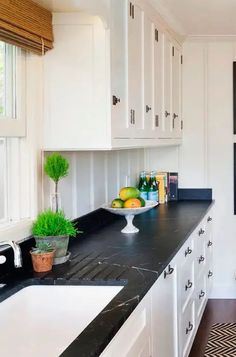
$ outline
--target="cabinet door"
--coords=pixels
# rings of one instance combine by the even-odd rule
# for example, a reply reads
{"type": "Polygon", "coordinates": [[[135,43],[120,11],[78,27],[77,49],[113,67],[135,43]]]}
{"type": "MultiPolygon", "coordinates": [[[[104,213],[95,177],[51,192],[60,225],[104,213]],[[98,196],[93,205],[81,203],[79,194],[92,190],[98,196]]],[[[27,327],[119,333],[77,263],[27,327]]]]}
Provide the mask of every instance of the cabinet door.
{"type": "Polygon", "coordinates": [[[129,14],[128,19],[128,117],[129,127],[133,127],[133,137],[140,137],[140,136],[144,129],[144,123],[143,96],[143,32],[144,14],[142,9],[137,5],[133,2],[128,2],[128,10],[129,14]]]}
{"type": "Polygon", "coordinates": [[[164,38],[164,110],[163,123],[164,137],[169,138],[167,137],[172,137],[172,49],[173,47],[170,38],[165,33],[164,38]]]}
{"type": "Polygon", "coordinates": [[[181,74],[182,70],[181,57],[181,51],[179,47],[176,46],[172,48],[172,103],[172,136],[175,138],[181,138],[182,134],[181,111],[181,79],[182,75],[181,74]]]}
{"type": "Polygon", "coordinates": [[[177,331],[177,318],[176,314],[177,308],[177,280],[176,263],[172,261],[171,263],[162,274],[154,285],[152,289],[152,341],[153,357],[165,356],[166,357],[174,357],[178,356],[177,331]]]}
{"type": "Polygon", "coordinates": [[[153,122],[153,126],[155,130],[155,137],[162,137],[165,129],[164,125],[163,116],[164,112],[163,108],[164,92],[163,93],[164,87],[164,75],[163,71],[164,67],[163,58],[163,51],[164,47],[163,46],[164,36],[162,32],[155,25],[154,34],[154,104],[153,117],[154,115],[153,122]]]}
{"type": "Polygon", "coordinates": [[[112,0],[111,5],[111,15],[112,19],[111,24],[110,38],[111,56],[111,112],[112,120],[111,122],[112,138],[130,138],[132,135],[132,127],[128,113],[127,106],[127,65],[126,63],[127,59],[127,48],[126,44],[127,30],[127,20],[130,16],[129,11],[127,14],[128,5],[122,1],[112,0]]]}
{"type": "Polygon", "coordinates": [[[153,100],[153,94],[154,72],[154,64],[153,60],[154,56],[154,25],[150,18],[145,14],[144,19],[144,106],[143,110],[144,114],[144,128],[143,137],[154,137],[155,131],[152,130],[156,128],[153,125],[154,120],[153,115],[154,115],[153,100]]]}

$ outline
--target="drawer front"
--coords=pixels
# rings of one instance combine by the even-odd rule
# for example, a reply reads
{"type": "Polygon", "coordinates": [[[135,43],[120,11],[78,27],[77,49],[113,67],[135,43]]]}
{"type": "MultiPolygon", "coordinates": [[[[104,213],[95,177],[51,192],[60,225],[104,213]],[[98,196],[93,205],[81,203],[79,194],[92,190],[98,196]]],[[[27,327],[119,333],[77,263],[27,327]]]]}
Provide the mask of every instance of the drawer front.
{"type": "Polygon", "coordinates": [[[207,297],[209,297],[211,293],[213,282],[214,272],[213,274],[213,269],[212,265],[209,265],[208,270],[207,268],[206,281],[207,297]]]}
{"type": "Polygon", "coordinates": [[[180,357],[186,357],[188,356],[195,333],[195,307],[194,303],[195,304],[194,300],[191,299],[185,310],[186,311],[182,314],[182,318],[180,320],[179,332],[180,342],[180,357]]]}
{"type": "Polygon", "coordinates": [[[199,324],[203,311],[207,301],[207,278],[205,272],[202,274],[201,275],[196,283],[195,298],[195,308],[196,326],[199,324]]]}
{"type": "Polygon", "coordinates": [[[183,268],[180,273],[178,288],[180,290],[178,295],[180,300],[180,304],[182,313],[184,312],[192,295],[194,291],[194,284],[195,286],[194,279],[194,259],[187,264],[184,264],[183,268]]]}
{"type": "Polygon", "coordinates": [[[194,256],[195,258],[195,268],[194,266],[195,272],[195,280],[199,279],[200,276],[206,267],[207,263],[206,252],[206,240],[205,233],[201,233],[201,229],[202,229],[201,227],[195,239],[195,247],[196,247],[194,256]]]}

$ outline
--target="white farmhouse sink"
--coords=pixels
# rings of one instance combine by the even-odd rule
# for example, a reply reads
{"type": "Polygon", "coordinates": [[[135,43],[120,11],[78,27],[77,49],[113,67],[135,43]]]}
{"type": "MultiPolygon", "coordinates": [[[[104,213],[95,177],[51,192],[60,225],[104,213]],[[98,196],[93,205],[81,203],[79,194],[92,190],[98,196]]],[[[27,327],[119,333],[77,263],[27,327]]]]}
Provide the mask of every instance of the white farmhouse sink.
{"type": "Polygon", "coordinates": [[[121,290],[124,286],[30,286],[21,290],[7,299],[0,303],[0,356],[9,357],[41,357],[43,356],[58,357],[68,346],[121,290]]]}

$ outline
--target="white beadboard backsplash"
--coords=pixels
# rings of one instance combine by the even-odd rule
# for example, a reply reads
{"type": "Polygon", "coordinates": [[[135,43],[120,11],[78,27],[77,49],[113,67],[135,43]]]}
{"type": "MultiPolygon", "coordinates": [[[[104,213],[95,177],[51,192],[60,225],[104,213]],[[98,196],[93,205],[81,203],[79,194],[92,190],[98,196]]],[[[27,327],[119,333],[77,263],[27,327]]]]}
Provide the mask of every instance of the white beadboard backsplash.
{"type": "MultiPolygon", "coordinates": [[[[62,206],[67,216],[71,218],[75,218],[88,213],[100,207],[103,203],[112,201],[113,198],[117,197],[120,188],[127,185],[136,186],[140,171],[145,168],[144,159],[144,149],[133,149],[129,150],[88,152],[61,152],[62,155],[69,160],[70,166],[69,175],[60,181],[59,186],[59,191],[61,195],[62,202],[62,206]]],[[[50,192],[53,192],[54,186],[44,174],[44,207],[50,207],[50,192]]],[[[49,153],[44,154],[48,155],[49,153]]]]}

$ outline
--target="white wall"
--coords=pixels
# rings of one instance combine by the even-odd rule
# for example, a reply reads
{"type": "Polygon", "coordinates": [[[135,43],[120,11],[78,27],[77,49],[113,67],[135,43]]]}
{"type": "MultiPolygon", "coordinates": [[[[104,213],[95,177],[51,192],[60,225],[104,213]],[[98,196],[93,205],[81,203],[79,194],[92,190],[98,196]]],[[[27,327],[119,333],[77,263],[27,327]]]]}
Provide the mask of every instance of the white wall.
{"type": "MultiPolygon", "coordinates": [[[[59,190],[62,195],[62,206],[68,216],[72,218],[80,216],[100,207],[103,203],[112,201],[112,199],[116,198],[121,187],[129,185],[136,185],[140,171],[144,169],[144,149],[136,149],[132,150],[128,150],[100,152],[76,152],[70,153],[66,152],[60,153],[70,161],[70,172],[68,177],[63,179],[59,184],[59,190]]],[[[44,197],[45,199],[44,206],[48,208],[49,204],[50,191],[54,189],[49,180],[46,176],[44,182],[45,193],[44,197]]]]}
{"type": "Polygon", "coordinates": [[[212,187],[214,199],[216,200],[214,230],[215,239],[214,256],[214,280],[213,297],[236,297],[236,218],[233,214],[233,114],[232,91],[232,63],[236,58],[236,40],[231,38],[217,39],[190,39],[184,46],[183,98],[184,138],[179,158],[180,172],[180,187],[212,187]]]}

